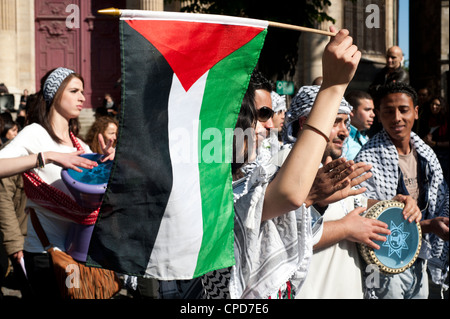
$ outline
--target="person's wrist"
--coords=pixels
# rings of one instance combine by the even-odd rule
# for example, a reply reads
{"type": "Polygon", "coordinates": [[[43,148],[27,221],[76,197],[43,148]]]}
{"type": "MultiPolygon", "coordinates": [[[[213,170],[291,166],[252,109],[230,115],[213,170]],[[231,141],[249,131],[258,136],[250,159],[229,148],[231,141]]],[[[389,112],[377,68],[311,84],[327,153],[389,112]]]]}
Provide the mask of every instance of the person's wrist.
{"type": "Polygon", "coordinates": [[[343,95],[347,89],[348,83],[340,83],[338,84],[334,81],[328,81],[328,80],[324,78],[323,82],[322,82],[320,90],[323,91],[327,91],[335,93],[333,94],[343,95]]]}
{"type": "Polygon", "coordinates": [[[45,160],[45,164],[49,164],[53,163],[53,152],[45,152],[43,153],[45,160]]]}

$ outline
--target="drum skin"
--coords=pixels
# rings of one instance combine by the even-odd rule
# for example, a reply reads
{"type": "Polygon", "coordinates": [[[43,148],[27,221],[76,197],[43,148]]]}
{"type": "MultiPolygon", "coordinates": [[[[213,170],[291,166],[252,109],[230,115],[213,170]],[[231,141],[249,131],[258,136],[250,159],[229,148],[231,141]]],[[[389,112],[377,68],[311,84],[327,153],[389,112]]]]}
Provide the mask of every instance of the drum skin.
{"type": "Polygon", "coordinates": [[[100,162],[103,155],[95,153],[81,154],[81,156],[97,162],[98,166],[91,169],[79,168],[83,171],[81,173],[71,169],[63,169],[60,176],[79,205],[85,208],[92,209],[96,209],[100,207],[103,197],[107,187],[112,166],[113,161],[100,162]]]}
{"type": "Polygon", "coordinates": [[[402,212],[405,204],[399,202],[390,200],[391,201],[380,201],[369,209],[363,216],[367,218],[376,219],[385,222],[391,232],[386,241],[374,241],[381,248],[377,250],[360,243],[357,244],[361,255],[367,264],[375,264],[383,272],[389,274],[395,274],[400,273],[411,267],[417,258],[421,248],[422,234],[420,224],[416,222],[410,222],[404,219],[402,212]]]}

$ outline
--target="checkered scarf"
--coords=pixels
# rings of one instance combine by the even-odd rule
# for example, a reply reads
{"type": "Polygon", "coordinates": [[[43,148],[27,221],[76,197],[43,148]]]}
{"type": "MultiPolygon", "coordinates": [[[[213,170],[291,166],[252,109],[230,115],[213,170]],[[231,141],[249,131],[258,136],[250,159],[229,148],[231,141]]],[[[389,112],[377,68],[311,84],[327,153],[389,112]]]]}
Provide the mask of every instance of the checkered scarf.
{"type": "MultiPolygon", "coordinates": [[[[24,188],[27,197],[38,205],[59,215],[72,220],[79,224],[88,225],[93,225],[96,221],[100,207],[93,211],[82,207],[74,200],[71,197],[60,190],[46,183],[36,174],[30,170],[24,173],[23,172],[24,188]]],[[[77,150],[83,150],[81,145],[74,135],[70,132],[72,141],[77,150]]]]}
{"type": "MultiPolygon", "coordinates": [[[[363,147],[354,160],[356,162],[365,162],[373,165],[372,172],[374,176],[359,186],[362,187],[367,187],[366,197],[381,200],[388,200],[393,198],[397,193],[399,174],[399,158],[398,153],[389,136],[384,129],[368,141],[363,147]]],[[[424,187],[428,186],[427,208],[423,215],[423,219],[430,219],[439,216],[449,216],[449,189],[444,179],[442,170],[439,162],[433,150],[418,136],[413,132],[411,132],[411,144],[415,149],[418,155],[426,160],[426,181],[424,187]]],[[[448,259],[449,241],[444,241],[434,234],[429,233],[425,235],[420,256],[428,260],[428,266],[431,272],[433,281],[438,284],[442,284],[446,277],[448,272],[448,259]]]]}
{"type": "MultiPolygon", "coordinates": [[[[285,123],[282,134],[284,143],[295,143],[297,138],[293,132],[293,123],[297,121],[302,117],[308,117],[314,104],[315,100],[320,89],[320,86],[314,85],[312,86],[305,86],[301,87],[296,95],[293,99],[290,107],[285,116],[285,123]]],[[[343,97],[341,101],[339,107],[338,114],[346,114],[350,117],[350,113],[353,108],[343,97]]]]}
{"type": "Polygon", "coordinates": [[[286,96],[281,96],[274,91],[272,91],[271,94],[272,104],[272,108],[274,112],[285,111],[286,111],[286,96]]]}

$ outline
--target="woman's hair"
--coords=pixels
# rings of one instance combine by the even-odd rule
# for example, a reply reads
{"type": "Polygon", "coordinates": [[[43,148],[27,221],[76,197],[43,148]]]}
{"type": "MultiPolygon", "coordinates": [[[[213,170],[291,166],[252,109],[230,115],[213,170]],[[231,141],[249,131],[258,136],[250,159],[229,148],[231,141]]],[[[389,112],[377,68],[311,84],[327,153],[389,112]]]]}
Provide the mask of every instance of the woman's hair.
{"type": "MultiPolygon", "coordinates": [[[[52,107],[56,104],[60,103],[64,90],[69,82],[74,78],[77,78],[82,81],[84,87],[84,81],[81,75],[76,73],[73,73],[69,75],[63,80],[54,97],[51,103],[49,104],[45,101],[42,89],[47,78],[55,70],[50,70],[41,80],[41,90],[37,94],[36,100],[30,106],[27,116],[27,125],[35,123],[39,124],[45,129],[56,143],[61,143],[62,141],[56,134],[54,131],[50,121],[50,111],[52,107]]],[[[69,122],[69,127],[72,127],[74,119],[70,119],[69,122]]]]}
{"type": "Polygon", "coordinates": [[[9,130],[15,126],[19,127],[18,123],[12,119],[11,115],[8,113],[2,113],[0,118],[2,119],[0,120],[3,124],[1,127],[1,129],[0,134],[1,138],[6,138],[6,136],[9,130]]]}
{"type": "MultiPolygon", "coordinates": [[[[105,139],[104,133],[110,123],[116,124],[117,129],[119,125],[118,122],[115,118],[108,116],[103,116],[98,118],[97,118],[90,128],[86,136],[85,141],[90,147],[93,152],[101,154],[102,152],[101,148],[98,141],[98,134],[102,134],[105,139]]],[[[113,146],[115,148],[116,141],[113,146]]]]}
{"type": "Polygon", "coordinates": [[[429,101],[429,105],[428,107],[430,108],[427,113],[427,117],[430,118],[432,117],[436,119],[438,124],[441,125],[445,125],[445,124],[448,120],[447,116],[448,110],[448,105],[446,101],[443,97],[439,96],[433,96],[429,101]],[[431,110],[431,105],[434,100],[439,100],[440,104],[440,109],[438,114],[436,115],[432,115],[431,110]]]}
{"type": "Polygon", "coordinates": [[[252,143],[256,143],[256,141],[249,141],[249,136],[246,134],[243,135],[244,139],[244,145],[239,146],[239,139],[237,137],[236,129],[241,129],[243,133],[249,128],[253,129],[256,127],[257,119],[257,115],[256,108],[254,100],[255,98],[254,88],[251,83],[244,96],[239,115],[238,116],[235,128],[235,133],[233,136],[233,159],[231,164],[232,168],[233,179],[237,179],[242,176],[240,176],[240,168],[248,161],[249,153],[249,146],[252,143]],[[240,155],[242,151],[243,146],[243,157],[240,155]],[[238,160],[238,158],[242,158],[243,160],[238,160]]]}
{"type": "Polygon", "coordinates": [[[435,96],[430,99],[430,105],[435,100],[439,100],[440,104],[440,115],[444,116],[445,117],[449,110],[448,109],[448,105],[446,99],[440,96],[435,96]]]}

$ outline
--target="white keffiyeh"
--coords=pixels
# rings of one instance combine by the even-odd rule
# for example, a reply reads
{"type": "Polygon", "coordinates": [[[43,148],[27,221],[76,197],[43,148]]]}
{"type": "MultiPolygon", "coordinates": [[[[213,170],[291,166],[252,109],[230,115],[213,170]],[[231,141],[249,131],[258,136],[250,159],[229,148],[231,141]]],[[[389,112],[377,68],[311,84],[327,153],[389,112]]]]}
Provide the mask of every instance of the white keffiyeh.
{"type": "MultiPolygon", "coordinates": [[[[400,175],[398,166],[399,158],[398,153],[389,136],[384,129],[367,142],[355,158],[355,162],[365,162],[373,165],[372,171],[373,175],[370,179],[360,185],[360,187],[368,187],[365,196],[381,200],[388,200],[397,195],[398,184],[400,175]]],[[[422,185],[427,193],[427,208],[424,212],[423,219],[430,219],[440,216],[449,217],[449,194],[448,186],[444,179],[442,170],[438,160],[432,149],[427,145],[413,131],[411,134],[411,146],[415,148],[420,161],[426,162],[425,171],[425,185],[422,185]]],[[[448,273],[448,256],[449,242],[441,239],[436,235],[428,232],[424,237],[420,257],[428,260],[428,268],[432,276],[432,279],[436,284],[443,285],[448,273]]]]}
{"type": "Polygon", "coordinates": [[[264,299],[275,296],[289,280],[294,292],[299,290],[306,276],[312,255],[313,241],[310,212],[302,207],[276,218],[261,222],[264,195],[269,183],[277,172],[277,167],[273,165],[263,165],[259,164],[243,179],[233,184],[235,196],[235,266],[206,274],[203,279],[206,294],[206,298],[221,298],[264,299]]]}
{"type": "Polygon", "coordinates": [[[276,113],[280,111],[286,111],[287,107],[286,106],[286,96],[281,96],[274,91],[272,91],[271,94],[272,104],[272,108],[275,113],[276,113]]]}
{"type": "MultiPolygon", "coordinates": [[[[314,85],[312,86],[304,86],[300,88],[298,92],[295,96],[292,101],[289,109],[286,113],[285,117],[285,121],[282,132],[283,142],[287,144],[296,142],[297,138],[294,134],[293,124],[298,121],[301,117],[308,117],[313,107],[316,98],[320,90],[320,86],[314,85]]],[[[339,107],[338,114],[346,114],[350,117],[350,113],[353,108],[344,98],[342,98],[339,107]]],[[[350,120],[348,124],[350,124],[350,120]]]]}

